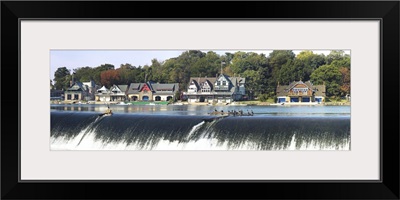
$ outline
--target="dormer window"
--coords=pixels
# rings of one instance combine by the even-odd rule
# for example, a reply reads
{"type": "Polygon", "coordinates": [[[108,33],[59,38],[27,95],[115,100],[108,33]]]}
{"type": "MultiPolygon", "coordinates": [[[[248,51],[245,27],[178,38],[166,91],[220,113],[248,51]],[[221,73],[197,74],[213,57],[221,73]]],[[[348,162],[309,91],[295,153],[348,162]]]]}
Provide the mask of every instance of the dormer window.
{"type": "Polygon", "coordinates": [[[222,85],[227,85],[225,80],[224,82],[223,80],[222,85]]]}

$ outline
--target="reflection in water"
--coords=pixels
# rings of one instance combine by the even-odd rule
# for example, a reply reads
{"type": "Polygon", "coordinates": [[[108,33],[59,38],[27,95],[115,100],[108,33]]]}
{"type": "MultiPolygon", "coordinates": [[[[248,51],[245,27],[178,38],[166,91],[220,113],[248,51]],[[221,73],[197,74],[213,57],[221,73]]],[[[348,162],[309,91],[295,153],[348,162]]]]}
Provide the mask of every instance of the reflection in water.
{"type": "MultiPolygon", "coordinates": [[[[215,109],[219,110],[224,110],[225,112],[235,110],[237,111],[242,110],[245,114],[248,111],[253,111],[257,116],[272,115],[280,115],[303,116],[331,116],[335,115],[346,116],[350,116],[350,106],[204,106],[182,105],[111,105],[110,107],[114,113],[150,114],[173,115],[207,115],[215,109]]],[[[81,105],[51,105],[51,110],[64,111],[74,111],[103,112],[107,109],[107,105],[91,105],[83,104],[81,105]]]]}

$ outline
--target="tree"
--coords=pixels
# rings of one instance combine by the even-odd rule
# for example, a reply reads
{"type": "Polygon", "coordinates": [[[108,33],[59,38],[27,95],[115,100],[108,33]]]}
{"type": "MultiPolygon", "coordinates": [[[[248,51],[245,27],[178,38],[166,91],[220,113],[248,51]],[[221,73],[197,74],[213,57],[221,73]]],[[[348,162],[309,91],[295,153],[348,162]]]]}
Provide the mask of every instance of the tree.
{"type": "Polygon", "coordinates": [[[342,96],[346,96],[346,95],[350,94],[350,90],[351,86],[350,81],[350,69],[345,67],[340,67],[339,70],[342,76],[341,77],[341,84],[340,88],[341,94],[342,96]]]}
{"type": "Polygon", "coordinates": [[[260,77],[257,71],[251,70],[246,70],[243,74],[243,75],[246,79],[246,90],[250,99],[253,99],[253,97],[258,95],[261,93],[260,90],[260,77]]]}
{"type": "Polygon", "coordinates": [[[94,69],[88,66],[84,67],[81,67],[73,70],[75,73],[75,79],[81,82],[87,82],[91,80],[93,80],[94,69]]]}
{"type": "Polygon", "coordinates": [[[60,67],[55,71],[54,75],[54,79],[55,83],[54,85],[56,90],[65,90],[69,88],[70,84],[71,77],[70,74],[70,70],[69,70],[65,67],[60,67]]]}
{"type": "Polygon", "coordinates": [[[295,60],[290,60],[281,67],[279,71],[278,77],[278,81],[281,83],[289,83],[293,81],[304,80],[305,74],[304,64],[301,60],[297,59],[295,60]]]}
{"type": "Polygon", "coordinates": [[[288,62],[290,62],[295,59],[295,54],[290,50],[275,50],[269,54],[268,60],[270,68],[270,75],[271,75],[268,81],[269,87],[275,89],[278,81],[279,79],[280,69],[288,62]]]}
{"type": "Polygon", "coordinates": [[[338,68],[334,66],[328,65],[324,65],[316,69],[311,75],[311,79],[314,85],[323,84],[325,84],[326,88],[326,95],[329,96],[339,96],[340,92],[340,86],[342,75],[338,68]]]}
{"type": "Polygon", "coordinates": [[[331,64],[334,60],[343,60],[341,59],[345,58],[345,52],[342,50],[332,50],[326,57],[326,62],[327,64],[331,64]]]}
{"type": "Polygon", "coordinates": [[[116,84],[120,84],[120,78],[119,74],[117,70],[109,70],[101,72],[101,84],[109,88],[113,85],[116,84]]]}
{"type": "Polygon", "coordinates": [[[101,85],[101,73],[105,71],[110,70],[115,68],[114,65],[110,64],[104,64],[99,66],[95,68],[94,67],[93,76],[94,77],[92,77],[96,84],[101,85]]]}
{"type": "Polygon", "coordinates": [[[318,54],[314,54],[313,51],[306,50],[301,52],[296,56],[296,60],[300,62],[302,66],[301,71],[302,69],[302,77],[300,77],[304,80],[310,80],[310,77],[311,73],[319,67],[325,64],[325,56],[323,55],[318,54]]]}

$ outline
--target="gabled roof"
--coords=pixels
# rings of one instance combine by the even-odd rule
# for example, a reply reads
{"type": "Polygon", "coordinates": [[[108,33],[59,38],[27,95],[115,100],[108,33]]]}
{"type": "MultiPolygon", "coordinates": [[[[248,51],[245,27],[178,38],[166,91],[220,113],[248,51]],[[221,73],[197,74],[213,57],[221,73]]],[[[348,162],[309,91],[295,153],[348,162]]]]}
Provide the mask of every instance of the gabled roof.
{"type": "Polygon", "coordinates": [[[193,82],[197,89],[198,91],[200,88],[200,87],[199,83],[195,80],[191,80],[189,83],[190,86],[192,82],[193,82]]]}
{"type": "Polygon", "coordinates": [[[146,85],[149,89],[149,90],[153,92],[154,90],[151,84],[149,83],[143,83],[140,88],[139,91],[143,91],[142,90],[146,85]]]}
{"type": "Polygon", "coordinates": [[[118,85],[118,86],[122,93],[123,91],[125,93],[127,91],[128,85],[118,85]]]}
{"type": "Polygon", "coordinates": [[[305,83],[301,81],[294,81],[289,85],[288,89],[290,90],[297,85],[301,84],[306,85],[309,89],[313,89],[312,84],[310,81],[308,81],[305,83]]]}
{"type": "MultiPolygon", "coordinates": [[[[154,89],[152,85],[152,82],[148,82],[144,84],[147,85],[149,89],[150,89],[153,93],[154,89]]],[[[144,86],[145,85],[142,85],[142,89],[144,86]]]]}
{"type": "Polygon", "coordinates": [[[140,88],[141,90],[141,85],[144,83],[131,83],[129,86],[129,88],[127,92],[127,94],[135,94],[139,93],[140,88]]]}
{"type": "Polygon", "coordinates": [[[243,83],[244,85],[245,81],[245,78],[241,77],[230,77],[231,82],[235,87],[239,85],[237,84],[243,83]]]}
{"type": "Polygon", "coordinates": [[[128,85],[113,85],[110,89],[111,91],[115,91],[116,90],[121,92],[124,93],[126,92],[128,85]]]}
{"type": "Polygon", "coordinates": [[[217,80],[222,77],[223,77],[230,83],[228,84],[234,85],[232,82],[231,77],[228,76],[224,74],[221,74],[218,78],[217,80]]]}
{"type": "Polygon", "coordinates": [[[108,89],[104,86],[103,86],[99,89],[97,90],[99,91],[108,91],[108,89]]]}
{"type": "Polygon", "coordinates": [[[230,91],[234,92],[235,91],[235,87],[237,87],[239,83],[245,83],[245,78],[241,77],[230,77],[224,74],[219,75],[221,76],[209,78],[205,77],[191,77],[189,81],[189,86],[192,82],[196,85],[197,89],[200,89],[200,84],[206,82],[210,85],[211,89],[211,91],[214,91],[214,85],[218,79],[222,76],[223,77],[229,82],[230,86],[233,86],[230,91]]]}
{"type": "Polygon", "coordinates": [[[276,92],[277,96],[287,96],[288,92],[294,87],[298,84],[305,84],[309,89],[314,91],[315,92],[314,95],[317,96],[325,96],[326,89],[325,85],[314,85],[309,81],[305,82],[299,81],[294,81],[289,85],[281,85],[277,87],[276,92]]]}
{"type": "Polygon", "coordinates": [[[75,82],[72,86],[67,89],[66,91],[85,91],[86,89],[86,87],[80,82],[75,82]]]}
{"type": "Polygon", "coordinates": [[[288,89],[286,92],[286,88],[290,87],[288,86],[290,85],[279,85],[277,88],[276,92],[277,96],[286,96],[288,91],[288,89]]]}
{"type": "MultiPolygon", "coordinates": [[[[154,92],[161,92],[166,93],[164,92],[169,92],[172,94],[177,90],[179,89],[179,84],[177,83],[167,83],[169,84],[155,83],[150,82],[146,83],[132,83],[129,85],[129,89],[127,90],[127,94],[137,94],[141,91],[144,86],[148,86],[151,91],[154,92]]],[[[120,84],[119,86],[121,86],[120,84]]]]}
{"type": "Polygon", "coordinates": [[[214,88],[213,87],[213,83],[215,83],[216,79],[215,77],[207,78],[209,77],[191,77],[189,82],[189,86],[192,81],[195,83],[195,84],[198,90],[202,89],[201,88],[201,83],[203,83],[207,81],[207,82],[210,86],[211,88],[211,92],[214,88]]]}
{"type": "Polygon", "coordinates": [[[189,83],[189,84],[194,80],[199,86],[199,84],[208,80],[209,81],[213,84],[214,84],[217,79],[218,78],[213,77],[207,78],[209,77],[191,77],[189,83]]]}
{"type": "Polygon", "coordinates": [[[200,87],[203,88],[204,88],[205,84],[206,82],[208,86],[212,91],[213,89],[213,83],[212,83],[208,80],[203,81],[205,82],[200,83],[200,87]]]}

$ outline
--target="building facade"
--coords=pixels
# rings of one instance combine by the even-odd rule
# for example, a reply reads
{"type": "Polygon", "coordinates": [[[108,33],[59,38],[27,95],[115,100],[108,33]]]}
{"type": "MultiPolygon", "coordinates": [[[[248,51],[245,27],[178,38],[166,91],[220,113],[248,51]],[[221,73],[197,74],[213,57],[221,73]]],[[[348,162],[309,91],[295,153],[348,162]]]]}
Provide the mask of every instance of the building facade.
{"type": "Polygon", "coordinates": [[[97,90],[97,92],[95,96],[96,96],[96,101],[100,101],[107,102],[111,101],[111,97],[110,93],[111,93],[109,89],[108,89],[104,86],[101,87],[101,88],[97,90]]]}
{"type": "Polygon", "coordinates": [[[178,90],[179,92],[179,84],[177,83],[171,83],[167,84],[157,83],[148,82],[146,83],[130,83],[129,88],[126,93],[127,95],[128,100],[133,101],[168,101],[175,98],[175,95],[178,90]]]}
{"type": "Polygon", "coordinates": [[[277,96],[277,103],[320,103],[325,102],[325,96],[326,90],[325,85],[314,85],[309,81],[304,82],[300,81],[295,81],[288,85],[279,85],[279,82],[276,90],[277,96]]]}
{"type": "Polygon", "coordinates": [[[66,101],[87,100],[85,101],[92,100],[93,100],[94,96],[94,89],[80,82],[78,82],[72,81],[71,85],[64,93],[64,100],[66,101]]]}
{"type": "Polygon", "coordinates": [[[220,76],[215,78],[199,77],[191,77],[187,91],[183,93],[187,98],[189,103],[197,103],[201,102],[216,103],[230,103],[234,101],[242,100],[245,95],[245,78],[237,77],[230,77],[226,75],[222,74],[220,76]]]}
{"type": "Polygon", "coordinates": [[[126,90],[127,92],[128,85],[115,85],[111,86],[109,94],[110,94],[110,101],[126,101],[127,99],[126,90]]]}

